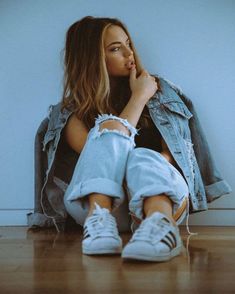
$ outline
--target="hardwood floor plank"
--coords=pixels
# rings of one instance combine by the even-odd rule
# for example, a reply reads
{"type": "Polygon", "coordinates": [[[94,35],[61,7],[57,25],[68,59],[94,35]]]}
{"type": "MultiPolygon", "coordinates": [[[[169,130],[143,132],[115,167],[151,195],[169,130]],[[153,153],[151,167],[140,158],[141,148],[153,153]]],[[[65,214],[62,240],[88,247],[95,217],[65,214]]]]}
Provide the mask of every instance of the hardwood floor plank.
{"type": "MultiPolygon", "coordinates": [[[[104,256],[100,257],[81,255],[81,230],[74,230],[59,235],[53,230],[27,231],[27,227],[0,227],[0,294],[17,293],[58,293],[160,293],[235,293],[235,227],[193,227],[193,231],[199,232],[199,235],[191,236],[189,240],[184,227],[181,228],[182,239],[185,247],[180,255],[169,262],[155,263],[132,261],[124,261],[118,256],[104,256]]],[[[130,233],[121,234],[124,244],[130,239],[130,233]]]]}

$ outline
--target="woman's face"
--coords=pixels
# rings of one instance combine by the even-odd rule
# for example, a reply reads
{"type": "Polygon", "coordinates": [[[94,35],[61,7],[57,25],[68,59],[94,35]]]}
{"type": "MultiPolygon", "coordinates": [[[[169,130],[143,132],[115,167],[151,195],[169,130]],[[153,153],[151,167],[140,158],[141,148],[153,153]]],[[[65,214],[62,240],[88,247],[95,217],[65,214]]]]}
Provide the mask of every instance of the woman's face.
{"type": "Polygon", "coordinates": [[[115,25],[111,25],[106,31],[104,35],[104,47],[106,64],[109,76],[115,77],[128,76],[130,73],[130,69],[135,66],[135,62],[132,50],[131,49],[131,45],[128,37],[124,30],[120,27],[115,25]]]}

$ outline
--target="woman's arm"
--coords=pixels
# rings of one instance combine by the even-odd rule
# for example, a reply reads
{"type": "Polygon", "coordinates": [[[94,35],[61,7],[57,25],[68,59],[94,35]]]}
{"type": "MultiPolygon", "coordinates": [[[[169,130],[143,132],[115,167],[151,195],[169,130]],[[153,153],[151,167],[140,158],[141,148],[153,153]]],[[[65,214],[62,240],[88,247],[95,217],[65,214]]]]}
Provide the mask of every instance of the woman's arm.
{"type": "MultiPolygon", "coordinates": [[[[154,77],[153,77],[144,69],[138,77],[137,79],[136,74],[136,69],[132,67],[130,74],[130,86],[132,94],[127,104],[119,116],[121,118],[125,119],[134,127],[136,127],[140,117],[145,105],[148,101],[154,94],[157,90],[157,84],[154,77]]],[[[125,126],[114,120],[109,120],[102,123],[101,129],[106,128],[114,129],[116,128],[124,132],[125,134],[130,135],[129,130],[125,126]]]]}
{"type": "Polygon", "coordinates": [[[67,123],[65,127],[65,138],[70,147],[79,154],[80,154],[86,142],[88,131],[85,125],[82,121],[77,118],[75,114],[72,114],[67,123]]]}
{"type": "Polygon", "coordinates": [[[155,78],[153,77],[145,70],[144,69],[138,77],[137,79],[136,74],[136,69],[132,67],[130,74],[130,86],[132,93],[131,97],[125,108],[124,108],[122,112],[119,116],[122,118],[126,119],[130,122],[129,123],[136,127],[140,117],[145,105],[148,101],[154,94],[157,90],[157,83],[155,82],[155,78]]]}
{"type": "MultiPolygon", "coordinates": [[[[145,103],[143,99],[138,94],[136,95],[132,95],[130,99],[125,107],[119,116],[121,118],[125,119],[135,128],[137,124],[145,105],[145,103]]],[[[116,120],[108,120],[101,123],[100,130],[101,130],[105,128],[112,129],[116,129],[121,131],[125,134],[129,136],[130,132],[127,127],[126,127],[122,124],[116,120]]]]}
{"type": "MultiPolygon", "coordinates": [[[[136,70],[137,69],[133,68],[130,73],[130,86],[132,93],[131,97],[127,104],[119,116],[121,118],[127,119],[130,124],[135,127],[137,124],[145,105],[149,99],[153,96],[157,89],[157,84],[154,77],[150,76],[146,70],[143,70],[138,78],[136,78],[136,70]]],[[[73,114],[66,125],[65,130],[65,137],[67,141],[71,148],[75,150],[76,152],[81,153],[87,139],[88,131],[83,122],[78,119],[75,114],[73,114]]],[[[130,135],[128,130],[125,126],[114,120],[103,121],[100,130],[107,127],[107,128],[114,129],[116,128],[121,130],[128,135],[130,135]]]]}

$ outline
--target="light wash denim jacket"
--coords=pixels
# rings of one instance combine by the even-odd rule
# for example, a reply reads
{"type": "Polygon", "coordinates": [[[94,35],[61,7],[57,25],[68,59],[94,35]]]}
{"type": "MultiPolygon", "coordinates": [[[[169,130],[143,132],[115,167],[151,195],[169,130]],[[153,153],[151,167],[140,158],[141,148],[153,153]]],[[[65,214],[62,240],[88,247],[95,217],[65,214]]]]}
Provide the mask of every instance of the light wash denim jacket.
{"type": "MultiPolygon", "coordinates": [[[[208,208],[207,203],[213,201],[223,195],[231,192],[231,188],[225,180],[223,180],[213,161],[205,136],[203,132],[193,105],[190,99],[177,87],[167,80],[156,74],[160,81],[162,92],[157,91],[147,104],[152,119],[161,134],[180,169],[188,185],[190,193],[190,213],[206,210],[208,208]]],[[[37,212],[28,214],[28,223],[30,227],[39,226],[50,226],[54,224],[58,232],[63,230],[67,215],[63,201],[64,191],[66,188],[66,183],[54,177],[54,167],[56,162],[55,157],[62,131],[66,123],[72,112],[67,110],[61,111],[61,102],[56,105],[51,105],[50,109],[48,126],[43,141],[43,151],[47,159],[47,170],[44,179],[40,195],[40,202],[42,214],[37,212]]],[[[39,203],[39,198],[34,200],[39,203]]]]}

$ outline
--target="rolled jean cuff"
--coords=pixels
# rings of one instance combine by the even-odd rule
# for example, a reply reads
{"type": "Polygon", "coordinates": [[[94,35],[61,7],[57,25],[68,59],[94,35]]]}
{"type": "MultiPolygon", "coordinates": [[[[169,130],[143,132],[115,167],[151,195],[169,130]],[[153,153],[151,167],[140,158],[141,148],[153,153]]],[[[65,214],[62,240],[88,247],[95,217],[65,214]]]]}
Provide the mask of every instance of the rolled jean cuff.
{"type": "Polygon", "coordinates": [[[65,197],[66,200],[69,201],[77,200],[86,196],[92,193],[96,193],[108,195],[110,197],[111,197],[115,198],[114,203],[114,207],[118,206],[123,200],[125,196],[125,194],[122,186],[119,184],[111,180],[102,178],[94,178],[86,181],[83,181],[73,185],[73,187],[71,191],[67,191],[65,197]]]}
{"type": "Polygon", "coordinates": [[[129,204],[129,208],[132,214],[134,214],[138,219],[143,219],[144,203],[143,204],[145,198],[164,194],[173,202],[173,213],[175,213],[189,193],[188,186],[180,172],[171,164],[158,152],[145,148],[136,148],[129,154],[126,171],[126,179],[128,188],[129,204]]]}
{"type": "MultiPolygon", "coordinates": [[[[127,119],[124,119],[111,114],[101,114],[103,115],[98,115],[98,116],[95,121],[95,129],[98,129],[100,124],[101,123],[108,120],[115,120],[120,122],[130,131],[131,135],[129,136],[122,132],[117,130],[111,130],[121,134],[126,137],[131,138],[133,141],[134,143],[134,138],[137,133],[137,129],[130,124],[127,119]]],[[[106,131],[110,132],[111,131],[108,129],[104,129],[100,132],[99,132],[100,134],[106,131]]]]}
{"type": "MultiPolygon", "coordinates": [[[[144,219],[144,201],[147,197],[148,198],[152,196],[143,196],[137,201],[130,203],[129,202],[129,206],[130,214],[134,215],[137,219],[142,220],[144,219]]],[[[161,193],[164,194],[173,202],[173,216],[180,207],[185,199],[185,197],[188,197],[187,193],[182,196],[181,198],[177,199],[176,196],[168,195],[165,193],[161,193]]],[[[152,192],[152,195],[156,196],[158,195],[154,195],[152,192]]]]}

